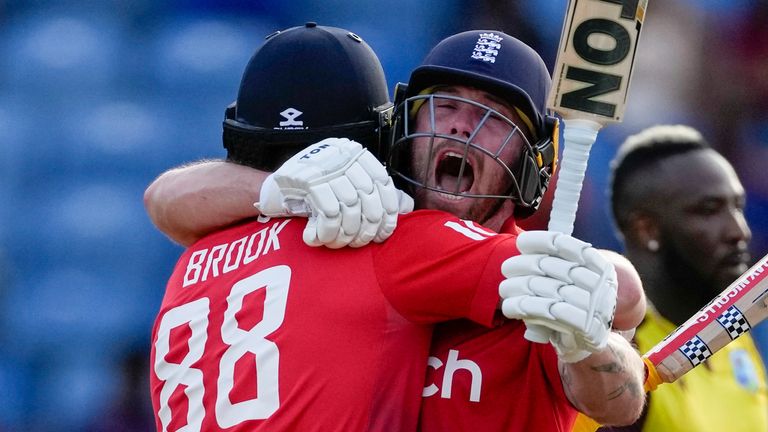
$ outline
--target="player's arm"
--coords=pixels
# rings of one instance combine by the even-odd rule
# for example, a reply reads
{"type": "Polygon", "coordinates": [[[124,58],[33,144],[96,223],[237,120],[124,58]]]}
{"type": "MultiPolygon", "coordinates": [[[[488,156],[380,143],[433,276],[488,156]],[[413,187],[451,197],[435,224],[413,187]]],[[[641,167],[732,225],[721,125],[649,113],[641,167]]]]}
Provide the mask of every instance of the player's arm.
{"type": "MultiPolygon", "coordinates": [[[[615,267],[617,275],[617,299],[616,310],[613,325],[613,330],[618,332],[627,340],[631,341],[636,328],[641,322],[645,313],[647,302],[640,277],[635,268],[625,257],[613,251],[599,250],[615,267]]],[[[578,416],[572,432],[595,432],[601,427],[599,423],[583,414],[578,416]]],[[[603,430],[609,431],[622,432],[640,431],[641,427],[637,422],[629,427],[617,427],[603,430]]]]}
{"type": "MultiPolygon", "coordinates": [[[[631,383],[636,383],[632,377],[626,375],[636,365],[622,365],[621,358],[611,358],[626,349],[624,342],[617,342],[619,346],[614,347],[609,354],[594,355],[579,363],[560,363],[561,377],[564,389],[570,401],[583,413],[589,413],[599,419],[605,424],[627,424],[627,418],[615,418],[614,414],[620,413],[627,405],[633,405],[621,399],[638,397],[631,383]],[[594,372],[614,370],[616,381],[606,380],[602,372],[594,376],[594,372]],[[602,392],[611,402],[607,403],[601,402],[599,396],[602,392]],[[594,406],[596,410],[590,413],[590,406],[594,406]],[[607,388],[608,396],[604,393],[607,388]],[[611,388],[618,389],[612,392],[611,388]],[[618,407],[612,408],[615,403],[618,407]]],[[[617,283],[616,313],[613,320],[613,329],[627,340],[631,340],[637,327],[644,318],[647,303],[640,276],[632,263],[622,255],[610,250],[600,249],[599,252],[615,266],[617,283]]],[[[594,431],[601,427],[593,418],[581,417],[577,421],[582,429],[573,429],[582,432],[587,430],[594,431]]],[[[625,353],[627,359],[631,360],[636,358],[634,349],[625,353]]],[[[614,342],[608,341],[610,347],[614,342]]],[[[622,428],[610,430],[626,430],[622,428]]]]}
{"type": "Polygon", "coordinates": [[[259,198],[259,193],[262,183],[269,173],[221,160],[208,160],[173,168],[163,173],[149,185],[144,194],[144,205],[151,220],[160,231],[179,244],[189,246],[207,234],[238,221],[256,216],[260,213],[253,205],[259,198]]]}
{"type": "MultiPolygon", "coordinates": [[[[644,317],[646,310],[647,302],[640,277],[635,268],[624,256],[613,251],[602,249],[598,251],[615,266],[617,277],[617,298],[615,316],[613,322],[613,330],[617,332],[627,340],[631,341],[635,331],[644,317]]],[[[602,376],[598,376],[596,381],[592,379],[590,370],[584,371],[571,371],[568,363],[560,363],[561,377],[567,395],[574,405],[584,400],[588,403],[594,403],[598,409],[611,409],[599,401],[590,401],[590,397],[600,394],[600,389],[590,388],[594,384],[600,386],[607,384],[610,386],[610,382],[602,382],[602,376]],[[575,378],[570,380],[565,378],[570,376],[575,378]],[[578,392],[586,393],[586,398],[582,395],[578,392]]],[[[594,419],[582,416],[577,419],[578,427],[574,426],[574,431],[584,432],[597,430],[600,426],[594,419]]],[[[597,361],[602,360],[608,363],[613,361],[609,358],[589,357],[589,361],[597,361]]],[[[608,416],[604,416],[603,421],[613,421],[618,424],[618,419],[612,419],[609,410],[608,416]]],[[[623,393],[615,400],[620,404],[622,396],[633,397],[631,393],[623,393]]],[[[626,427],[617,427],[609,430],[630,432],[626,427]]],[[[588,406],[583,406],[578,409],[583,412],[589,412],[588,406]]],[[[635,358],[634,354],[630,353],[629,358],[635,358]]],[[[587,365],[577,363],[578,367],[587,365]]],[[[609,365],[603,369],[612,369],[609,365]]],[[[598,411],[595,416],[601,415],[598,411]]],[[[620,361],[615,363],[620,366],[620,361]]],[[[633,382],[630,378],[627,382],[633,382]]],[[[620,352],[620,348],[615,352],[620,352]]]]}
{"type": "Polygon", "coordinates": [[[605,348],[590,355],[581,361],[570,363],[560,360],[559,365],[563,387],[568,399],[581,412],[603,425],[626,425],[634,423],[639,417],[644,406],[645,394],[643,387],[645,366],[640,356],[627,340],[617,333],[610,333],[605,348]]]}
{"type": "MultiPolygon", "coordinates": [[[[642,321],[645,315],[647,305],[647,301],[640,277],[634,265],[626,258],[622,255],[610,250],[600,249],[599,252],[614,265],[617,276],[617,293],[616,308],[613,323],[613,329],[625,332],[633,332],[642,321]]],[[[631,333],[627,339],[631,339],[631,333]]]]}

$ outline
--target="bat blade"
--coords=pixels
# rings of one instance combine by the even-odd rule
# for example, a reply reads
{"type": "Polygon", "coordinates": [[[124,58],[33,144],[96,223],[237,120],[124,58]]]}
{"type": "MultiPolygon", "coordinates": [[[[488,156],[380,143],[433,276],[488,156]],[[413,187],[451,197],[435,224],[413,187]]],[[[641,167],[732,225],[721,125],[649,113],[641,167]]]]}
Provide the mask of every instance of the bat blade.
{"type": "Polygon", "coordinates": [[[553,76],[553,85],[549,94],[548,107],[566,120],[571,119],[591,120],[601,125],[611,122],[620,122],[623,117],[642,24],[646,14],[648,0],[571,0],[563,26],[553,76]]]}
{"type": "Polygon", "coordinates": [[[668,383],[673,382],[734,340],[768,317],[768,255],[766,255],[693,316],[651,349],[644,355],[655,367],[662,381],[668,383]]]}

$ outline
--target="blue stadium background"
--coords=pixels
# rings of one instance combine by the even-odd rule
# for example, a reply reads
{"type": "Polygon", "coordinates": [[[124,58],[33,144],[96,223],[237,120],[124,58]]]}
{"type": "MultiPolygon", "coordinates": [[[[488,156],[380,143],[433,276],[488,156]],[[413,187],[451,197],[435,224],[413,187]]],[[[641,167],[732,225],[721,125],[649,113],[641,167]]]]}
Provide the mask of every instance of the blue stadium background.
{"type": "MultiPolygon", "coordinates": [[[[167,278],[181,250],[153,228],[144,212],[141,193],[161,171],[190,160],[224,156],[220,135],[224,107],[235,98],[242,70],[251,54],[269,32],[310,21],[347,28],[360,34],[381,57],[390,85],[407,80],[409,72],[438,40],[452,33],[473,28],[499,28],[537,47],[552,68],[566,1],[400,0],[323,1],[85,0],[80,1],[0,0],[0,431],[152,430],[145,365],[152,322],[167,278]]],[[[653,123],[683,122],[700,128],[737,167],[749,193],[748,215],[754,232],[753,254],[760,257],[768,251],[768,181],[763,174],[768,158],[768,51],[752,46],[752,39],[767,41],[764,25],[746,26],[749,22],[768,15],[766,1],[730,0],[651,0],[626,123],[605,128],[593,152],[576,233],[600,246],[621,249],[608,221],[604,197],[608,162],[623,137],[653,123]]]]}

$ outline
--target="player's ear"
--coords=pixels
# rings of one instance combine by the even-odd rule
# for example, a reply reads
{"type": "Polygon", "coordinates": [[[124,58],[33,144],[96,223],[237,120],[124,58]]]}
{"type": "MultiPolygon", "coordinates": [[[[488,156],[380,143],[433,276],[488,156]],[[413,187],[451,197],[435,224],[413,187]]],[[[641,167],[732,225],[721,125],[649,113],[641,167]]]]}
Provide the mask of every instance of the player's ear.
{"type": "Polygon", "coordinates": [[[635,211],[630,214],[628,220],[628,229],[625,234],[627,242],[630,242],[640,249],[658,249],[660,233],[660,229],[657,219],[647,212],[639,211],[635,211]]]}

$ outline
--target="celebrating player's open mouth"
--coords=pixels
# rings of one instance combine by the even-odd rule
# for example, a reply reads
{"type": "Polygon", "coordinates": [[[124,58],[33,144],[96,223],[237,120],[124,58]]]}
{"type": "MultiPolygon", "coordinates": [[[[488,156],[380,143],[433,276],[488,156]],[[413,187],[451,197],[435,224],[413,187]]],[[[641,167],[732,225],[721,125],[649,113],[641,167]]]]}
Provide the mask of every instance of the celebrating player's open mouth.
{"type": "Polygon", "coordinates": [[[415,139],[413,147],[414,174],[415,180],[427,187],[417,189],[414,193],[420,198],[416,201],[424,204],[426,208],[438,209],[456,214],[463,218],[483,221],[499,203],[499,198],[481,198],[477,196],[501,194],[508,190],[511,181],[498,161],[488,160],[489,156],[482,150],[448,139],[437,139],[430,152],[428,139],[415,139]]]}
{"type": "Polygon", "coordinates": [[[464,198],[459,195],[466,193],[471,193],[475,178],[472,158],[467,154],[465,158],[465,149],[446,148],[438,153],[435,166],[433,172],[433,177],[430,181],[435,187],[448,193],[440,193],[440,196],[449,200],[460,200],[464,198]]]}

